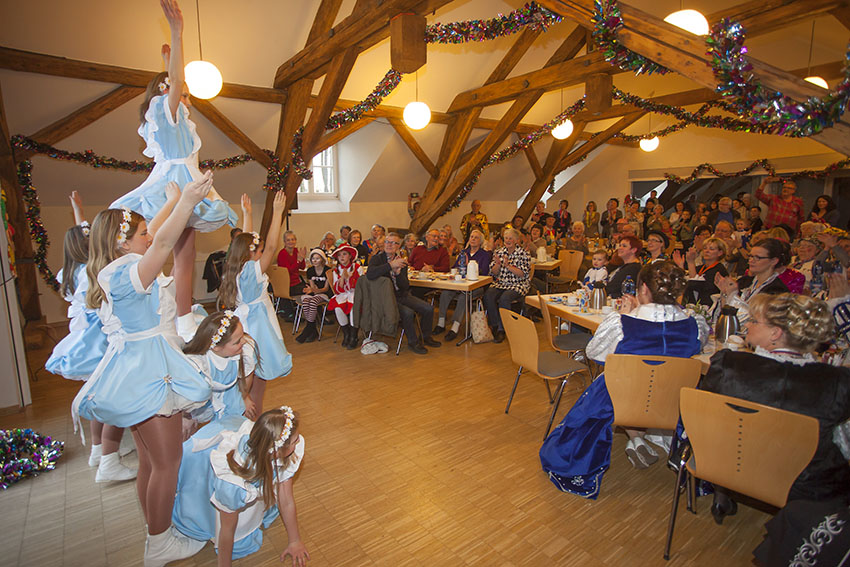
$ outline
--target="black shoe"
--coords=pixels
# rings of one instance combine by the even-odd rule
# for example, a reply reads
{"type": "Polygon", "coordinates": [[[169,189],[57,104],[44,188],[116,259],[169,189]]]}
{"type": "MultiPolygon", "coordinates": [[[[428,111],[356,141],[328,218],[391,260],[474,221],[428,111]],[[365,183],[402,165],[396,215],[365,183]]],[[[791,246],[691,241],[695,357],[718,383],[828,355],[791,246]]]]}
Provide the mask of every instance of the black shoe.
{"type": "Polygon", "coordinates": [[[347,326],[341,326],[341,331],[343,335],[343,339],[340,343],[343,348],[348,348],[351,339],[350,326],[346,325],[347,326]]]}
{"type": "Polygon", "coordinates": [[[446,329],[442,326],[437,325],[433,330],[432,334],[434,335],[438,335],[444,332],[445,330],[446,329]]]}
{"type": "Polygon", "coordinates": [[[310,328],[309,323],[303,330],[296,338],[297,343],[302,343],[306,342],[310,334],[310,328]]]}
{"type": "Polygon", "coordinates": [[[415,344],[409,345],[408,344],[408,349],[417,354],[423,355],[428,354],[428,351],[423,346],[418,343],[415,344]]]}
{"type": "Polygon", "coordinates": [[[505,340],[506,336],[505,332],[503,330],[499,329],[493,333],[494,337],[493,342],[496,343],[501,343],[505,340]]]}
{"type": "Polygon", "coordinates": [[[350,326],[350,337],[347,349],[350,350],[358,349],[360,345],[359,344],[359,328],[350,326]]]}
{"type": "Polygon", "coordinates": [[[315,322],[311,322],[313,323],[308,323],[308,328],[309,334],[304,342],[314,342],[318,339],[319,335],[317,327],[315,322]]]}
{"type": "Polygon", "coordinates": [[[723,521],[726,516],[734,516],[737,512],[737,504],[733,499],[728,499],[726,505],[721,505],[719,501],[715,500],[711,508],[711,512],[715,522],[719,525],[722,525],[723,521]]]}
{"type": "Polygon", "coordinates": [[[430,337],[423,339],[423,343],[428,346],[431,347],[439,347],[443,344],[442,343],[430,337]]]}
{"type": "Polygon", "coordinates": [[[453,330],[449,330],[446,334],[444,338],[445,342],[450,342],[454,340],[457,336],[457,333],[453,330]]]}

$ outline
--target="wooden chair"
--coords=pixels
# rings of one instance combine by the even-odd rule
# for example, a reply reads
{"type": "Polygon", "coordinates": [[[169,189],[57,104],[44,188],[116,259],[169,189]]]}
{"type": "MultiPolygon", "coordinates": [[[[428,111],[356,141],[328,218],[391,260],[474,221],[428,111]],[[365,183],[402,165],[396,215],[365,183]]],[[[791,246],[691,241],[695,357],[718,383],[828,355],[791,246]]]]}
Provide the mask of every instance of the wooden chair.
{"type": "Polygon", "coordinates": [[[549,393],[549,400],[553,407],[544,435],[544,441],[548,435],[559,405],[562,394],[566,383],[574,374],[588,370],[583,364],[555,352],[549,351],[540,352],[537,331],[532,321],[507,309],[500,308],[500,314],[511,351],[512,361],[519,366],[515,381],[505,411],[507,415],[520,377],[524,369],[533,373],[543,379],[549,393]],[[554,398],[549,387],[549,381],[561,381],[554,398]]]}
{"type": "Polygon", "coordinates": [[[611,354],[606,357],[604,374],[606,384],[614,409],[614,425],[633,428],[676,429],[679,417],[679,391],[684,387],[695,387],[700,379],[702,364],[698,359],[659,356],[611,354]]]}
{"type": "Polygon", "coordinates": [[[559,251],[558,258],[561,262],[560,269],[560,275],[556,276],[550,276],[548,281],[549,285],[554,286],[569,284],[575,284],[578,280],[578,273],[584,258],[584,253],[579,250],[565,250],[559,251]]]}
{"type": "Polygon", "coordinates": [[[584,351],[591,338],[591,335],[587,333],[579,333],[553,334],[553,323],[548,303],[538,291],[537,295],[548,340],[553,349],[557,352],[568,355],[570,358],[575,359],[577,353],[581,353],[591,378],[594,374],[590,366],[591,362],[584,351]]]}
{"type": "Polygon", "coordinates": [[[288,269],[275,265],[271,265],[267,271],[268,278],[273,290],[273,298],[276,312],[279,308],[279,304],[281,300],[292,300],[290,292],[290,275],[288,269]]]}
{"type": "Polygon", "coordinates": [[[762,501],[779,508],[785,506],[790,489],[795,480],[810,462],[816,451],[819,438],[819,422],[815,418],[715,393],[682,387],[680,395],[681,417],[690,442],[692,457],[682,456],[675,488],[664,555],[668,560],[682,483],[686,475],[702,479],[727,489],[762,501]]]}

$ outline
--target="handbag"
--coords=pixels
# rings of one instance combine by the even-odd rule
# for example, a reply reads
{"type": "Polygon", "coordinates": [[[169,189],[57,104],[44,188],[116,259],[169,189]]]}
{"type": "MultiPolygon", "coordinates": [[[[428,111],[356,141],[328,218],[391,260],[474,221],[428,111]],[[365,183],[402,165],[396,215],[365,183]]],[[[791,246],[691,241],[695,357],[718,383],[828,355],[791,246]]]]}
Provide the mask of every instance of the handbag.
{"type": "Polygon", "coordinates": [[[473,342],[477,344],[485,342],[489,342],[493,340],[493,335],[488,323],[482,301],[478,300],[477,304],[478,308],[470,314],[470,325],[473,342]]]}

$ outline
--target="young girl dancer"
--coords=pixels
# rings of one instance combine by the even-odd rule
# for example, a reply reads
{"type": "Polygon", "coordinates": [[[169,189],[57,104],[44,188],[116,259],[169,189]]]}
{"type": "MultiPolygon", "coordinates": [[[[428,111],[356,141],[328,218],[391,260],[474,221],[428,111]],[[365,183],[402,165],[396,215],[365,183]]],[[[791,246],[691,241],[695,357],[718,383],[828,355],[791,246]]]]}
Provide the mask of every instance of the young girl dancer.
{"type": "MultiPolygon", "coordinates": [[[[275,311],[268,294],[268,277],[265,272],[271,264],[275,254],[274,246],[264,246],[263,240],[255,233],[242,233],[233,239],[225,263],[219,295],[223,306],[234,309],[246,332],[256,341],[259,361],[250,393],[257,413],[261,413],[266,381],[288,374],[292,367],[291,355],[287,352],[275,311]]],[[[285,194],[278,191],[273,202],[273,215],[267,238],[271,244],[279,241],[281,227],[281,214],[285,205],[285,194]]]]}
{"type": "Polygon", "coordinates": [[[295,566],[304,566],[310,556],[300,538],[291,481],[303,458],[305,443],[299,432],[298,418],[290,407],[283,406],[262,414],[255,424],[247,419],[236,429],[223,431],[221,422],[211,423],[200,430],[184,444],[183,460],[180,465],[180,481],[172,519],[176,528],[190,537],[205,542],[212,539],[217,549],[219,567],[230,566],[233,559],[239,559],[259,550],[262,544],[262,527],[268,527],[280,514],[287,532],[288,544],[280,558],[282,562],[288,554],[295,566]]]}
{"type": "MultiPolygon", "coordinates": [[[[64,264],[57,277],[61,283],[60,292],[70,304],[68,311],[70,333],[56,345],[44,368],[50,372],[74,380],[88,380],[107,350],[107,340],[95,310],[86,308],[85,299],[88,282],[85,269],[89,254],[89,236],[90,228],[82,213],[82,201],[75,190],[71,195],[71,201],[77,225],[67,230],[64,241],[64,264]]],[[[98,467],[95,482],[121,481],[136,478],[136,471],[121,465],[119,451],[124,430],[92,419],[90,423],[92,442],[89,466],[98,467]]]]}
{"type": "MultiPolygon", "coordinates": [[[[185,85],[182,41],[183,17],[176,0],[159,0],[171,30],[171,45],[163,45],[163,55],[169,71],[157,74],[148,85],[144,102],[141,107],[141,125],[137,131],[146,143],[145,155],[154,159],[155,167],[143,184],[113,203],[110,208],[128,208],[140,214],[149,222],[166,202],[165,186],[172,180],[182,189],[189,181],[201,179],[202,175],[198,167],[198,154],[201,144],[195,125],[189,118],[190,99],[185,85]]],[[[195,325],[191,314],[192,276],[195,258],[195,229],[205,232],[213,231],[227,223],[235,227],[237,215],[210,185],[210,190],[192,211],[189,224],[174,245],[174,275],[177,301],[178,332],[185,336],[195,331],[195,325]]]]}
{"type": "Polygon", "coordinates": [[[344,336],[342,346],[350,350],[358,347],[358,329],[350,323],[350,314],[353,308],[355,286],[359,275],[357,260],[358,252],[354,247],[346,244],[338,248],[333,252],[332,257],[336,260],[337,264],[333,272],[333,290],[335,294],[331,299],[327,308],[334,311],[344,336]]]}
{"type": "Polygon", "coordinates": [[[144,219],[131,211],[109,209],[98,214],[91,229],[89,262],[87,268],[89,287],[86,299],[88,308],[97,309],[109,342],[107,353],[75,399],[72,408],[76,423],[79,415],[118,427],[131,427],[139,455],[137,490],[148,529],[145,557],[145,566],[160,566],[168,562],[193,555],[199,548],[196,542],[172,532],[170,526],[181,452],[181,412],[201,406],[212,396],[209,383],[181,351],[183,343],[175,331],[176,308],[172,280],[161,275],[161,269],[189,219],[195,206],[208,192],[212,183],[212,173],[207,171],[201,180],[187,183],[178,202],[151,242],[144,219]]]}
{"type": "Polygon", "coordinates": [[[305,280],[306,284],[303,289],[301,299],[303,316],[307,323],[303,332],[295,339],[300,343],[317,341],[319,335],[316,324],[316,319],[318,308],[321,304],[328,302],[328,293],[331,287],[326,266],[328,260],[323,249],[316,248],[310,252],[309,259],[311,266],[307,271],[305,280]]]}
{"type": "Polygon", "coordinates": [[[253,420],[259,416],[249,394],[254,377],[254,369],[256,365],[255,346],[250,337],[246,334],[240,321],[231,310],[208,315],[201,323],[192,340],[184,346],[183,350],[211,381],[213,393],[207,412],[202,412],[207,421],[237,419],[236,427],[244,420],[243,416],[253,420]]]}

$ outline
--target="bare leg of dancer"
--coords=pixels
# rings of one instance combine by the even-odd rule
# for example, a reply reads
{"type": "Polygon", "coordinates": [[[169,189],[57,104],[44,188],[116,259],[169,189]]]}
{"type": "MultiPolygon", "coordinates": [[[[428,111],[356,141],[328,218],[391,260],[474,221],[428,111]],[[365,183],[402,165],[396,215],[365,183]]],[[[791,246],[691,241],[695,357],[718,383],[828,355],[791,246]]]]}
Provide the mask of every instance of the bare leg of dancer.
{"type": "Polygon", "coordinates": [[[179,317],[190,313],[192,302],[192,281],[195,257],[195,229],[187,226],[176,243],[174,249],[174,264],[173,273],[175,280],[177,311],[179,317]]]}
{"type": "Polygon", "coordinates": [[[147,503],[147,494],[151,473],[151,462],[147,447],[138,431],[138,427],[134,425],[131,429],[136,446],[139,462],[139,467],[136,481],[138,498],[147,524],[148,520],[147,503]]]}
{"type": "MultiPolygon", "coordinates": [[[[135,426],[135,431],[145,448],[144,452],[149,462],[150,470],[142,506],[148,523],[148,531],[152,536],[165,532],[170,526],[182,452],[181,435],[182,418],[180,413],[168,417],[155,416],[135,426]]],[[[137,437],[137,448],[140,441],[137,437]]]]}
{"type": "Polygon", "coordinates": [[[254,403],[257,409],[256,410],[258,416],[263,413],[263,400],[266,387],[266,380],[255,377],[253,381],[249,395],[251,399],[254,403]]]}

